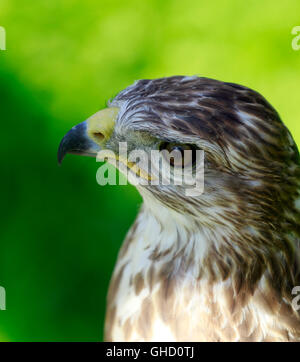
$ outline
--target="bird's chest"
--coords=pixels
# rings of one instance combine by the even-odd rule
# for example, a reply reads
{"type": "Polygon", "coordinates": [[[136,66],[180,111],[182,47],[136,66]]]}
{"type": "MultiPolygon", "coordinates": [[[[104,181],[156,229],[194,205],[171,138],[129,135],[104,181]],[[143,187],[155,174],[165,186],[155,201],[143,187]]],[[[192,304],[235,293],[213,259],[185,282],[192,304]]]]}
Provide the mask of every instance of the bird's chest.
{"type": "Polygon", "coordinates": [[[259,298],[252,297],[252,300],[240,307],[239,302],[234,300],[232,290],[227,285],[209,286],[207,282],[192,282],[186,279],[175,279],[156,280],[155,275],[150,276],[132,275],[125,267],[114,275],[110,288],[110,296],[108,301],[105,331],[105,339],[109,341],[223,341],[285,341],[289,340],[288,332],[284,324],[281,325],[280,318],[271,314],[269,310],[261,307],[259,298]]]}
{"type": "MultiPolygon", "coordinates": [[[[159,271],[154,267],[150,268],[146,274],[130,272],[130,263],[115,272],[110,285],[109,298],[107,307],[106,330],[106,339],[116,341],[167,341],[190,340],[194,339],[192,333],[187,334],[187,323],[193,325],[193,315],[196,306],[199,313],[199,306],[201,306],[200,295],[193,295],[187,290],[191,288],[186,281],[169,278],[164,279],[162,276],[158,277],[159,271]]],[[[203,313],[206,312],[203,305],[203,313]]],[[[192,327],[188,330],[192,332],[192,327]]]]}
{"type": "Polygon", "coordinates": [[[167,253],[149,254],[145,249],[142,253],[134,243],[129,246],[125,244],[121,251],[110,285],[108,297],[105,331],[105,339],[111,341],[202,341],[239,340],[241,332],[250,337],[256,327],[257,320],[249,308],[237,310],[233,316],[231,312],[234,302],[232,298],[233,293],[226,283],[214,284],[205,279],[196,279],[193,275],[194,270],[191,261],[180,259],[172,259],[167,253]]]}
{"type": "MultiPolygon", "coordinates": [[[[275,301],[274,297],[258,288],[254,295],[237,297],[234,292],[230,280],[214,284],[207,280],[195,280],[188,276],[165,274],[164,268],[156,266],[147,267],[145,272],[133,273],[131,263],[117,265],[111,282],[108,299],[105,329],[105,339],[109,341],[264,341],[287,341],[299,338],[294,336],[294,326],[288,326],[284,321],[285,314],[292,316],[292,309],[281,300],[275,301]]],[[[300,322],[295,316],[295,322],[300,329],[300,322]]]]}
{"type": "Polygon", "coordinates": [[[194,281],[176,276],[164,278],[155,267],[146,274],[134,274],[130,272],[130,264],[116,269],[111,283],[107,308],[106,329],[106,339],[113,341],[201,341],[240,340],[240,334],[253,337],[257,327],[257,319],[250,309],[241,309],[236,311],[235,315],[231,314],[230,308],[233,302],[221,287],[209,287],[208,282],[194,281]]]}
{"type": "Polygon", "coordinates": [[[145,341],[158,340],[173,341],[177,339],[174,329],[178,329],[174,322],[179,323],[180,319],[190,319],[190,314],[186,307],[182,309],[185,297],[189,299],[185,294],[183,286],[188,286],[187,278],[182,278],[180,273],[174,273],[180,269],[178,262],[174,260],[174,253],[179,246],[176,240],[177,235],[176,229],[172,229],[165,225],[166,234],[153,218],[142,218],[142,223],[138,220],[122,246],[112,278],[108,294],[105,333],[107,340],[122,341],[145,341]],[[183,318],[183,310],[185,315],[183,318]]]}
{"type": "Polygon", "coordinates": [[[213,280],[212,276],[205,275],[207,268],[205,262],[213,258],[206,259],[208,241],[195,233],[191,236],[170,227],[161,227],[150,219],[145,223],[138,220],[122,246],[110,285],[107,302],[107,311],[105,327],[105,339],[109,341],[241,341],[286,340],[290,337],[286,327],[281,321],[280,312],[291,313],[290,308],[272,294],[272,286],[265,285],[264,278],[259,282],[255,293],[237,295],[234,287],[237,283],[230,277],[213,280]]]}

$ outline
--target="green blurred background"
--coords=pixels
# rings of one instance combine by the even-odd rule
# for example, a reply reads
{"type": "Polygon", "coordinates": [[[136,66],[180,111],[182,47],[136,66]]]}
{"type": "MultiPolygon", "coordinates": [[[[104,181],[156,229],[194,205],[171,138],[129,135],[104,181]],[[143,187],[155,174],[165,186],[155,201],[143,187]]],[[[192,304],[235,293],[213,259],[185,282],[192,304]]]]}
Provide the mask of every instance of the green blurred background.
{"type": "Polygon", "coordinates": [[[217,0],[213,1],[187,0],[85,0],[0,0],[0,25],[7,29],[7,51],[0,51],[1,172],[0,285],[7,289],[7,311],[0,311],[0,341],[96,341],[102,339],[106,292],[119,247],[141,204],[141,198],[132,186],[115,186],[99,187],[95,178],[98,165],[93,159],[68,156],[60,169],[57,165],[56,154],[59,141],[66,131],[104,106],[106,101],[135,80],[182,74],[191,75],[197,74],[246,85],[262,93],[276,108],[300,145],[300,51],[291,50],[292,28],[299,24],[300,0],[270,1],[217,0]]]}

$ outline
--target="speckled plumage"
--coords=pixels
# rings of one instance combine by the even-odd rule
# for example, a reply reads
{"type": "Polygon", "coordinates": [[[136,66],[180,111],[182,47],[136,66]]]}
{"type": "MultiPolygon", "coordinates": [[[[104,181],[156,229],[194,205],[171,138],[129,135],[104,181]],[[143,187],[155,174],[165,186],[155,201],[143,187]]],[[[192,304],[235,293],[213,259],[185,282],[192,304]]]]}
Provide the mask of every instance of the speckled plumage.
{"type": "MultiPolygon", "coordinates": [[[[138,81],[118,94],[109,104],[113,109],[101,111],[69,131],[60,144],[58,155],[59,163],[67,152],[95,156],[98,151],[104,148],[117,154],[120,142],[127,142],[128,150],[142,150],[149,154],[166,143],[187,144],[204,151],[204,193],[197,196],[187,196],[188,184],[176,185],[152,184],[136,186],[144,201],[138,216],[121,248],[109,288],[104,338],[109,341],[300,341],[300,314],[292,306],[292,289],[300,284],[300,158],[295,142],[275,110],[260,94],[246,87],[205,78],[176,76],[167,78],[138,81]]],[[[137,172],[127,163],[130,170],[128,178],[137,172]]]]}
{"type": "Polygon", "coordinates": [[[144,204],[121,249],[111,283],[107,302],[106,339],[117,341],[162,341],[275,341],[300,340],[300,315],[291,307],[292,287],[300,285],[299,270],[300,217],[299,210],[299,190],[300,174],[298,150],[290,134],[281,121],[277,113],[261,95],[243,86],[197,77],[173,77],[153,80],[141,80],[124,90],[110,104],[122,108],[109,146],[113,147],[113,142],[130,139],[131,132],[146,132],[159,139],[195,144],[205,151],[205,193],[195,198],[186,198],[183,187],[137,186],[144,199],[144,204]]]}

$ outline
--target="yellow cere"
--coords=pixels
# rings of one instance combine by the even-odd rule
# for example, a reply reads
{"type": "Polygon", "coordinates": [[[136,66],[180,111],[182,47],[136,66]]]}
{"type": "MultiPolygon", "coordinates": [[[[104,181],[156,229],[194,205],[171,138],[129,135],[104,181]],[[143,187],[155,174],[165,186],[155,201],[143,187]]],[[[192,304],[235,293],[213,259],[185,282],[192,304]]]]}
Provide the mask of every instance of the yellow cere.
{"type": "Polygon", "coordinates": [[[88,135],[92,140],[98,144],[108,140],[113,132],[115,124],[119,111],[119,107],[113,107],[107,108],[99,111],[90,117],[87,121],[87,131],[88,135]]]}

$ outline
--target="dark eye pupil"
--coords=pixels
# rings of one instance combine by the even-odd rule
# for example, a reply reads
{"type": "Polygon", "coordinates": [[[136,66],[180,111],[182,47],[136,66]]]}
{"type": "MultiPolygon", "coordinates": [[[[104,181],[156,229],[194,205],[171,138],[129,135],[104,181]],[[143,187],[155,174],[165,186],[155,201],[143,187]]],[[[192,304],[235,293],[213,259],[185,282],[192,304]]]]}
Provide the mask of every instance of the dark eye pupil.
{"type": "Polygon", "coordinates": [[[169,152],[170,153],[172,152],[174,156],[169,158],[171,166],[184,166],[185,162],[194,164],[196,161],[196,152],[197,148],[195,146],[187,144],[182,144],[168,143],[164,142],[164,143],[160,145],[160,151],[165,150],[169,152]],[[189,156],[187,160],[185,160],[185,156],[186,156],[184,151],[191,151],[188,156],[189,156]],[[177,153],[178,157],[176,159],[176,155],[177,153]]]}
{"type": "Polygon", "coordinates": [[[182,147],[178,146],[173,146],[175,147],[172,147],[170,151],[177,151],[181,153],[183,157],[184,153],[184,149],[182,147]]]}

